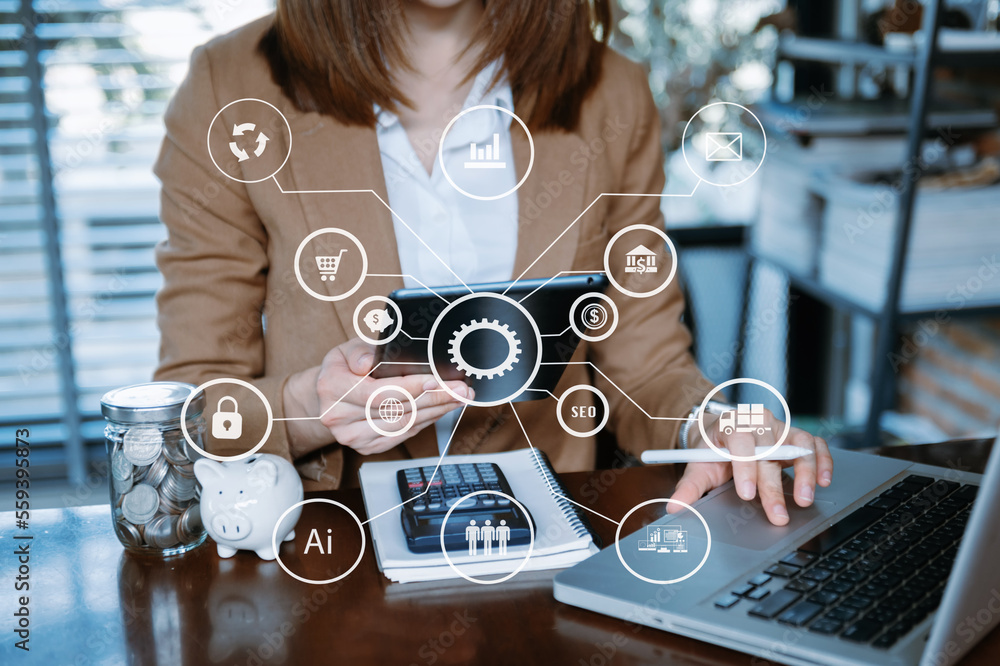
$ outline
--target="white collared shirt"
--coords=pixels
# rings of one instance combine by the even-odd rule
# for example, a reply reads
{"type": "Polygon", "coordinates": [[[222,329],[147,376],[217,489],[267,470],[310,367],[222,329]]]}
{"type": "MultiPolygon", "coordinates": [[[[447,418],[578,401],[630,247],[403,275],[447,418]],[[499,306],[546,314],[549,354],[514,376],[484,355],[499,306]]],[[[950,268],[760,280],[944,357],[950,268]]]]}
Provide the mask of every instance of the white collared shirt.
{"type": "MultiPolygon", "coordinates": [[[[404,283],[407,287],[455,285],[462,281],[468,284],[512,279],[517,242],[518,202],[515,194],[491,201],[476,200],[461,193],[448,181],[437,158],[438,144],[426,147],[436,155],[432,171],[428,175],[396,114],[376,107],[376,130],[390,207],[405,223],[393,216],[394,229],[404,283]]],[[[443,159],[449,174],[460,173],[469,157],[470,143],[474,142],[481,146],[492,144],[494,134],[499,134],[500,153],[511,157],[510,115],[494,110],[481,110],[467,114],[454,124],[445,138],[443,159]]],[[[484,104],[500,106],[513,112],[512,92],[506,80],[496,87],[488,88],[500,64],[494,63],[479,72],[461,110],[484,104]]],[[[468,179],[480,178],[492,193],[508,191],[515,187],[516,176],[514,168],[484,169],[463,173],[462,185],[467,191],[478,192],[468,179]]],[[[438,449],[443,450],[459,416],[457,410],[437,422],[438,449]]]]}

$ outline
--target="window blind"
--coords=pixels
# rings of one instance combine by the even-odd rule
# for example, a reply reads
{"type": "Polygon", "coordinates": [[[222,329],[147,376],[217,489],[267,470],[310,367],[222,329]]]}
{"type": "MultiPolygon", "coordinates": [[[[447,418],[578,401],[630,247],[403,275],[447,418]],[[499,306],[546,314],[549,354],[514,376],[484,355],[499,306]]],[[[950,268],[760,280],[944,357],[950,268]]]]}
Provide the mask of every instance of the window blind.
{"type": "Polygon", "coordinates": [[[153,260],[153,247],[165,234],[158,220],[158,183],[150,171],[163,136],[162,115],[175,88],[184,77],[191,49],[208,39],[271,11],[271,0],[223,0],[215,3],[169,0],[0,0],[0,480],[12,478],[14,433],[19,427],[31,429],[33,478],[55,477],[82,484],[90,461],[104,457],[99,399],[109,388],[149,380],[156,362],[158,338],[153,297],[161,281],[153,260]]]}

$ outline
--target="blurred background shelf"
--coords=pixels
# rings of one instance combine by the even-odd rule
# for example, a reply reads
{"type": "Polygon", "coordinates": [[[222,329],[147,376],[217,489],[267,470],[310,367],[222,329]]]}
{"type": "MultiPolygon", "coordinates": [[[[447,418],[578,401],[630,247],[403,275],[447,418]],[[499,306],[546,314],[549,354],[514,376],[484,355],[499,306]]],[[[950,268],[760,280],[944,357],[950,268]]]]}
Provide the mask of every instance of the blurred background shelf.
{"type": "Polygon", "coordinates": [[[876,446],[885,440],[884,425],[906,430],[894,406],[926,414],[939,405],[940,422],[960,429],[973,427],[960,408],[949,413],[950,405],[964,405],[985,424],[1000,418],[1000,407],[989,406],[1000,391],[1000,372],[966,381],[957,371],[974,376],[975,354],[993,360],[994,331],[976,319],[1000,313],[999,251],[1000,167],[980,155],[994,143],[999,120],[1000,46],[995,13],[984,3],[929,0],[921,3],[789,2],[795,22],[779,37],[771,97],[754,107],[776,147],[761,172],[762,190],[759,213],[748,247],[752,266],[782,271],[792,292],[824,307],[815,313],[823,325],[810,321],[789,332],[789,342],[806,334],[826,344],[826,353],[789,359],[789,372],[794,375],[798,361],[825,382],[824,414],[851,424],[862,414],[865,426],[843,441],[847,447],[876,446]],[[960,320],[972,322],[973,332],[945,330],[960,320]],[[914,329],[922,336],[922,345],[912,343],[914,329]],[[988,395],[975,397],[976,385],[988,395]]]}

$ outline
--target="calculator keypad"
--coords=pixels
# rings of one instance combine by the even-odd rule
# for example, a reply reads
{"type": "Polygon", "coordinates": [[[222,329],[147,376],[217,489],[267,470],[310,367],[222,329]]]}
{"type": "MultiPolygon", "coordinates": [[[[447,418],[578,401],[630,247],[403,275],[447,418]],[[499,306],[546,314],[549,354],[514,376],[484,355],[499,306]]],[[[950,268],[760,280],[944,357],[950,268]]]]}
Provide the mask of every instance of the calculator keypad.
{"type": "MultiPolygon", "coordinates": [[[[402,470],[399,485],[404,500],[416,499],[410,503],[412,510],[417,512],[445,510],[455,505],[462,497],[476,491],[489,490],[511,493],[500,484],[496,466],[491,463],[466,463],[443,465],[436,472],[433,466],[402,470]]],[[[470,498],[461,504],[459,511],[480,509],[498,506],[506,507],[510,505],[510,501],[503,497],[490,494],[470,498]]]]}

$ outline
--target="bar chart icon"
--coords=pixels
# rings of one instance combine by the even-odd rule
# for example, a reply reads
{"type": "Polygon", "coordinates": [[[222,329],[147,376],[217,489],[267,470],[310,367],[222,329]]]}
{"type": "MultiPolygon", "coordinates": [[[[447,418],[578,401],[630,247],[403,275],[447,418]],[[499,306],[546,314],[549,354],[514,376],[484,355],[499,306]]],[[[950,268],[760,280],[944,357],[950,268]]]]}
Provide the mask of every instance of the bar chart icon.
{"type": "Polygon", "coordinates": [[[474,142],[470,142],[470,152],[469,161],[466,161],[464,166],[468,169],[499,169],[506,168],[506,162],[500,159],[500,137],[499,133],[494,133],[492,144],[484,147],[480,147],[474,142]]]}

